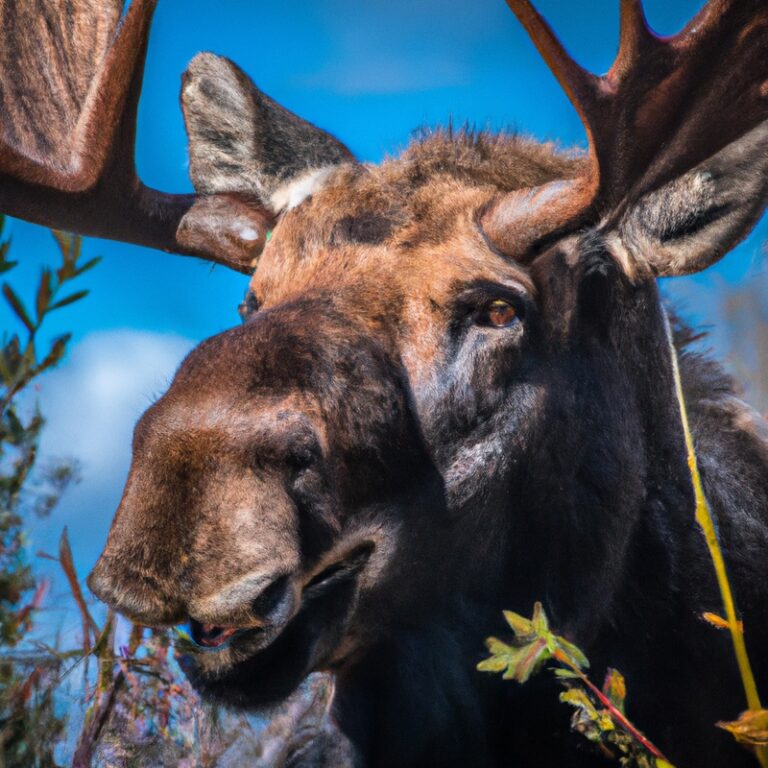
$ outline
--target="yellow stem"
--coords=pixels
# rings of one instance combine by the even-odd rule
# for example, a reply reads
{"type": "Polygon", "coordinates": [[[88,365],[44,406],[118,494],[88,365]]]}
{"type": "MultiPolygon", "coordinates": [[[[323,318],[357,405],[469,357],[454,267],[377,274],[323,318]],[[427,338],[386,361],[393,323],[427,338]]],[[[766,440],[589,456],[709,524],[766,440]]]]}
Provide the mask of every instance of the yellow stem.
{"type": "MultiPolygon", "coordinates": [[[[742,626],[737,617],[734,599],[711,510],[707,501],[699,471],[682,385],[677,355],[672,338],[671,330],[667,322],[667,334],[671,355],[675,388],[684,433],[688,463],[692,481],[695,499],[695,518],[703,532],[716,575],[724,607],[726,617],[742,682],[746,696],[747,706],[750,711],[757,711],[762,709],[761,703],[745,644],[742,626]]],[[[758,747],[754,750],[762,768],[768,768],[768,748],[758,747]]]]}

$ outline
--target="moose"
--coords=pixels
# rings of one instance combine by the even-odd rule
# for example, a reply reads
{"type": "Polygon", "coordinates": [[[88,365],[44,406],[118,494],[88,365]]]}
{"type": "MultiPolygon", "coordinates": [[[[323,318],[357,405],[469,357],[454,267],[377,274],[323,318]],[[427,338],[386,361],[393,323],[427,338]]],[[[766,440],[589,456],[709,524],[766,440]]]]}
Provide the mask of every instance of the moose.
{"type": "Polygon", "coordinates": [[[502,608],[527,614],[541,600],[556,631],[584,649],[595,671],[619,667],[628,681],[628,715],[679,767],[749,766],[754,758],[713,724],[746,708],[729,639],[700,616],[723,608],[694,511],[694,498],[673,379],[673,337],[703,480],[717,523],[759,685],[768,688],[768,433],[718,364],[690,348],[691,333],[664,308],[655,278],[703,271],[749,232],[768,202],[768,5],[762,0],[711,0],[677,36],[661,39],[648,28],[640,0],[621,0],[620,47],[609,73],[596,77],[573,61],[529,0],[507,0],[577,110],[587,130],[588,152],[563,152],[518,135],[436,129],[381,165],[360,164],[340,141],[273,102],[233,62],[206,52],[194,58],[183,77],[182,97],[195,195],[171,195],[144,187],[133,168],[135,118],[154,0],[76,0],[8,0],[1,5],[3,45],[0,51],[0,210],[35,222],[208,259],[251,275],[241,325],[202,342],[183,362],[167,392],[144,413],[135,430],[131,470],[102,555],[88,581],[94,594],[135,622],[157,627],[188,623],[193,646],[183,658],[186,673],[205,697],[255,711],[286,699],[313,670],[333,673],[335,738],[293,764],[395,767],[598,766],[606,760],[571,729],[554,680],[542,674],[521,686],[476,671],[486,635],[503,632],[502,608]],[[41,45],[51,67],[39,67],[41,45]]]}

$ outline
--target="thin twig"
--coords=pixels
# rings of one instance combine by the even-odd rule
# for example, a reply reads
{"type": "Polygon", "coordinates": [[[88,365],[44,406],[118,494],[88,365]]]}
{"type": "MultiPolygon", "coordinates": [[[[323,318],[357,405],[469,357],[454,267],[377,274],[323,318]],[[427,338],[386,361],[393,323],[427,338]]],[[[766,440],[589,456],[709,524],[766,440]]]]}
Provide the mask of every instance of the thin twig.
{"type": "Polygon", "coordinates": [[[90,614],[81,589],[74,566],[74,562],[68,538],[67,527],[63,528],[60,540],[60,563],[68,581],[72,595],[79,609],[83,625],[83,632],[84,652],[87,656],[91,646],[91,632],[95,639],[100,632],[98,626],[90,614]]]}
{"type": "Polygon", "coordinates": [[[564,652],[558,648],[553,655],[556,660],[569,668],[611,714],[612,718],[635,740],[640,743],[643,747],[655,757],[668,763],[670,762],[658,748],[640,731],[626,717],[610,700],[564,652]]]}
{"type": "MultiPolygon", "coordinates": [[[[666,321],[667,339],[671,354],[675,390],[678,402],[695,500],[695,518],[703,532],[716,575],[735,654],[749,711],[758,711],[762,709],[761,702],[744,640],[743,625],[738,619],[732,590],[712,513],[704,491],[688,416],[679,367],[679,363],[668,320],[666,321]]],[[[755,747],[755,753],[762,768],[768,768],[768,747],[755,747]]]]}
{"type": "Polygon", "coordinates": [[[91,768],[95,751],[100,739],[101,734],[113,711],[117,700],[117,696],[125,681],[125,675],[121,669],[114,677],[108,690],[98,695],[98,699],[89,713],[85,724],[80,734],[72,763],[72,768],[91,768]]]}

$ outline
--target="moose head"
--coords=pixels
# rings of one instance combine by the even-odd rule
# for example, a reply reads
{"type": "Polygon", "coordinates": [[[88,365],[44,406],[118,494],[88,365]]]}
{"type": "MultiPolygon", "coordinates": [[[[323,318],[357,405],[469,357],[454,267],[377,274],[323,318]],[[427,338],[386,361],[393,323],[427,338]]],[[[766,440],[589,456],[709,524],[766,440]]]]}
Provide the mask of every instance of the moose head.
{"type": "MultiPolygon", "coordinates": [[[[158,626],[189,622],[196,649],[185,660],[191,679],[208,695],[240,706],[259,706],[285,698],[311,670],[334,669],[339,679],[340,716],[359,748],[386,764],[491,764],[495,740],[474,734],[463,746],[414,747],[412,729],[384,738],[370,722],[425,717],[427,734],[451,730],[446,710],[461,711],[466,732],[499,703],[472,667],[500,610],[544,600],[555,624],[599,658],[611,659],[621,638],[625,668],[640,675],[669,621],[691,629],[676,592],[690,578],[699,597],[711,592],[691,530],[691,493],[672,385],[669,328],[653,278],[696,272],[714,262],[750,231],[768,197],[768,8],[762,0],[711,0],[678,36],[662,40],[649,30],[637,0],[621,0],[621,50],[607,75],[593,76],[572,61],[528,0],[508,0],[580,114],[589,138],[589,154],[563,153],[519,136],[436,131],[380,165],[360,164],[338,140],[277,105],[228,59],[200,53],[184,74],[182,96],[196,196],[165,195],[140,185],[131,160],[135,115],[153,0],[134,0],[121,23],[118,0],[76,3],[76,29],[93,29],[98,45],[85,49],[61,17],[56,44],[71,52],[56,88],[30,74],[23,86],[33,98],[21,99],[11,76],[32,53],[21,13],[3,55],[0,208],[35,221],[208,258],[253,274],[243,308],[244,324],[205,341],[185,359],[168,391],[143,416],[135,430],[132,468],[104,551],[88,581],[95,594],[136,622],[158,626]],[[424,699],[456,689],[462,702],[428,707],[404,701],[413,674],[424,699]],[[644,621],[642,653],[629,636],[644,621]]],[[[743,412],[730,402],[695,424],[703,441],[717,419],[751,436],[743,412]]],[[[705,367],[688,364],[685,385],[706,401],[725,386],[705,367]]],[[[764,476],[750,489],[749,513],[765,522],[768,492],[764,476]]],[[[766,625],[766,596],[753,586],[748,602],[766,625]]],[[[636,706],[651,711],[657,694],[651,685],[636,706]]],[[[765,449],[753,442],[744,461],[765,461],[765,449]]],[[[756,565],[745,557],[736,574],[748,580],[756,565]]],[[[36,13],[43,0],[27,0],[22,6],[36,13]]]]}

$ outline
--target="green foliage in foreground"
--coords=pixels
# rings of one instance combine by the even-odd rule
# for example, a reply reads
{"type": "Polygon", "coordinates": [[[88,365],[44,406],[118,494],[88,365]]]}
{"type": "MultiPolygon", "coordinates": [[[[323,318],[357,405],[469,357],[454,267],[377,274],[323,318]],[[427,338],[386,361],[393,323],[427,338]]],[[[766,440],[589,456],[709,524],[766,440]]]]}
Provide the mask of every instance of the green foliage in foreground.
{"type": "MultiPolygon", "coordinates": [[[[4,333],[0,350],[0,768],[56,768],[71,755],[75,766],[138,765],[212,766],[223,750],[215,733],[206,739],[208,728],[199,715],[199,700],[183,679],[171,656],[168,634],[134,629],[127,647],[115,648],[115,617],[109,614],[101,627],[91,615],[75,569],[66,531],[62,535],[58,560],[71,592],[71,605],[81,616],[81,637],[56,638],[52,644],[30,640],[38,610],[44,606],[48,583],[37,580],[25,551],[25,521],[30,514],[49,515],[76,473],[71,463],[40,468],[37,453],[45,418],[26,394],[41,375],[56,366],[66,354],[71,334],[59,335],[42,351],[40,337],[51,313],[82,300],[88,291],[69,290],[69,284],[98,263],[99,259],[81,260],[81,238],[53,231],[61,263],[54,268],[43,268],[31,302],[8,281],[2,283],[2,296],[17,319],[19,331],[4,333]]],[[[2,241],[3,219],[0,215],[0,275],[10,272],[17,263],[8,259],[10,240],[2,241]]]]}
{"type": "MultiPolygon", "coordinates": [[[[64,732],[65,722],[55,706],[54,686],[60,672],[60,664],[56,658],[40,658],[38,653],[14,653],[32,627],[35,612],[42,604],[47,588],[47,583],[36,581],[24,552],[24,517],[31,512],[41,515],[49,514],[75,474],[74,466],[64,463],[42,470],[37,465],[38,446],[44,419],[36,407],[28,417],[21,413],[17,399],[41,374],[58,364],[66,352],[69,334],[55,338],[42,355],[39,350],[39,332],[50,313],[77,301],[87,295],[85,290],[62,296],[62,289],[98,262],[97,258],[80,265],[80,240],[61,233],[54,233],[62,261],[56,270],[44,269],[41,274],[31,311],[9,282],[2,283],[2,295],[22,327],[22,333],[3,334],[0,353],[0,765],[4,768],[27,768],[55,766],[54,751],[64,732]],[[33,480],[32,469],[37,469],[37,477],[33,480]]],[[[0,241],[0,274],[8,273],[17,264],[7,258],[11,240],[0,241]]],[[[5,221],[0,215],[0,240],[5,221]]]]}
{"type": "MultiPolygon", "coordinates": [[[[30,493],[30,474],[35,466],[40,435],[44,421],[37,408],[27,419],[20,415],[16,398],[43,373],[58,364],[65,354],[70,334],[56,337],[42,356],[39,352],[39,332],[50,313],[75,302],[87,295],[87,291],[78,291],[61,297],[62,289],[97,263],[97,258],[80,265],[80,239],[54,232],[62,263],[56,270],[44,269],[39,280],[32,313],[9,282],[2,282],[2,294],[23,329],[23,338],[17,333],[3,333],[0,351],[0,643],[5,646],[15,646],[28,628],[35,601],[26,609],[20,607],[20,602],[36,585],[23,555],[23,508],[31,508],[39,514],[49,514],[63,491],[73,478],[74,471],[72,465],[62,464],[48,470],[43,486],[38,484],[30,493]]],[[[0,215],[0,274],[8,273],[17,264],[7,258],[11,240],[1,241],[4,219],[0,215]]]]}
{"type": "Polygon", "coordinates": [[[510,611],[504,611],[505,618],[515,635],[508,643],[491,636],[486,643],[491,656],[477,664],[480,671],[503,674],[503,678],[524,683],[550,661],[554,664],[554,673],[567,688],[560,696],[561,701],[575,708],[571,721],[573,729],[601,747],[605,755],[618,758],[623,766],[639,768],[672,768],[660,750],[628,720],[624,712],[626,689],[625,681],[617,670],[609,670],[602,688],[595,686],[585,673],[590,664],[579,648],[551,630],[541,603],[535,603],[532,619],[528,619],[510,611]]]}

